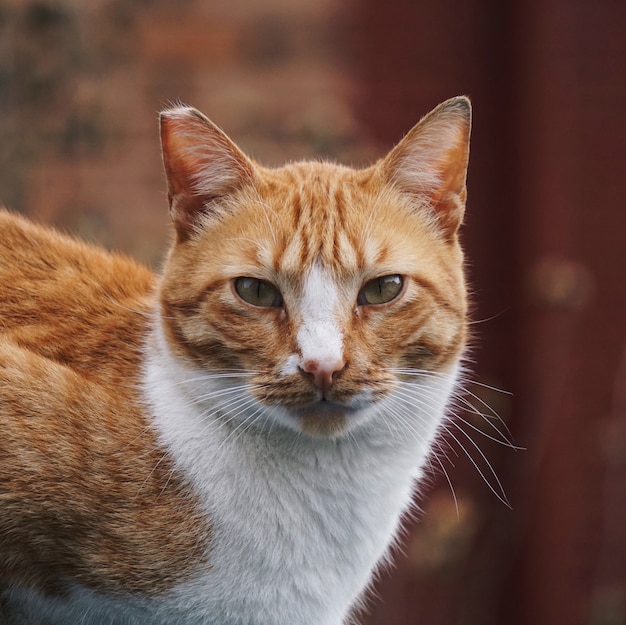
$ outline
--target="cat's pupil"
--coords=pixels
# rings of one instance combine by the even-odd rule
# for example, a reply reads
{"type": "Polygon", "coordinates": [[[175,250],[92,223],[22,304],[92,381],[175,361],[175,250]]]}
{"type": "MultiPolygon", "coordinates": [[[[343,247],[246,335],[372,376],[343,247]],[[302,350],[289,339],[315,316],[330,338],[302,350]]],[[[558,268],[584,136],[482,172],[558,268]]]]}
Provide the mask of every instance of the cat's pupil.
{"type": "Polygon", "coordinates": [[[403,285],[403,277],[394,273],[393,275],[384,276],[371,280],[363,287],[359,294],[358,299],[359,305],[374,305],[388,303],[397,297],[401,292],[403,285]]]}
{"type": "Polygon", "coordinates": [[[281,307],[283,303],[282,296],[276,287],[270,283],[256,278],[246,277],[241,277],[236,279],[234,284],[236,292],[242,300],[249,304],[260,307],[281,307]]]}

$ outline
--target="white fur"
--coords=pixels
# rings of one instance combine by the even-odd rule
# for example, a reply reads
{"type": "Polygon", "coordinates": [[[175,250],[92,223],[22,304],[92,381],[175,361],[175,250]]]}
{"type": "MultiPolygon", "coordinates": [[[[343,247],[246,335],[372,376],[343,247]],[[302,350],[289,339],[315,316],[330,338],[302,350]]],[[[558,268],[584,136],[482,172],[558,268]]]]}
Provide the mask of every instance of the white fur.
{"type": "MultiPolygon", "coordinates": [[[[314,439],[274,423],[250,395],[247,407],[233,424],[214,410],[215,401],[203,401],[202,396],[229,385],[224,378],[212,378],[183,364],[172,353],[158,326],[147,351],[143,392],[159,437],[201,501],[212,532],[208,557],[211,567],[198,571],[193,579],[175,586],[167,596],[146,600],[139,598],[108,598],[77,587],[67,603],[17,591],[8,604],[27,618],[16,618],[15,623],[58,625],[77,623],[104,625],[326,625],[343,625],[394,538],[401,515],[409,505],[415,480],[419,477],[455,381],[455,375],[427,378],[422,390],[429,407],[416,400],[413,419],[393,419],[394,401],[365,409],[361,425],[341,440],[314,439]]],[[[318,338],[326,331],[311,298],[308,306],[318,338]]],[[[304,335],[301,346],[307,354],[318,347],[304,335]]],[[[313,272],[309,286],[320,277],[313,272]]]]}
{"type": "Polygon", "coordinates": [[[415,408],[416,418],[412,426],[420,435],[401,427],[386,427],[376,422],[375,415],[348,438],[334,441],[313,439],[279,426],[264,427],[265,419],[257,418],[258,425],[246,425],[245,419],[258,412],[259,405],[252,403],[236,424],[225,424],[209,407],[197,402],[200,395],[219,385],[217,381],[185,383],[199,378],[199,372],[189,369],[172,356],[164,339],[158,335],[146,371],[146,396],[154,412],[156,427],[180,469],[194,485],[212,525],[211,569],[200,573],[193,581],[180,585],[167,602],[168,609],[177,606],[190,612],[186,619],[177,616],[177,621],[221,625],[341,625],[367,585],[377,562],[381,561],[394,535],[401,515],[410,503],[414,480],[418,478],[454,382],[454,376],[427,383],[426,396],[438,395],[429,412],[415,408]]]}
{"type": "Polygon", "coordinates": [[[297,336],[301,359],[299,364],[303,368],[306,361],[316,361],[323,367],[332,365],[343,360],[343,336],[337,321],[338,315],[339,296],[336,285],[329,275],[327,270],[316,264],[311,269],[304,282],[301,309],[300,307],[301,321],[297,336]]]}
{"type": "MultiPolygon", "coordinates": [[[[179,605],[192,609],[194,622],[227,625],[340,625],[366,586],[376,564],[384,555],[394,535],[401,514],[409,504],[414,480],[418,476],[442,414],[416,419],[414,427],[423,429],[419,436],[371,422],[344,440],[315,440],[281,427],[261,427],[224,424],[201,404],[189,405],[201,388],[190,389],[183,380],[198,379],[198,371],[189,370],[171,356],[163,338],[147,367],[146,392],[155,414],[155,424],[180,469],[188,476],[202,501],[213,528],[213,542],[209,555],[212,568],[174,591],[179,605]]],[[[442,400],[433,410],[442,413],[453,378],[432,383],[442,400]]],[[[203,384],[201,392],[206,393],[216,382],[203,384]]],[[[259,406],[252,403],[247,412],[252,416],[259,406]]]]}
{"type": "MultiPolygon", "coordinates": [[[[296,313],[300,320],[297,336],[298,353],[290,355],[286,360],[280,372],[283,376],[293,375],[299,370],[305,370],[307,361],[316,361],[322,368],[330,366],[343,360],[343,335],[337,321],[339,314],[339,293],[327,270],[316,264],[311,269],[304,282],[300,305],[296,313]]],[[[289,420],[288,416],[285,421],[289,420]]]]}

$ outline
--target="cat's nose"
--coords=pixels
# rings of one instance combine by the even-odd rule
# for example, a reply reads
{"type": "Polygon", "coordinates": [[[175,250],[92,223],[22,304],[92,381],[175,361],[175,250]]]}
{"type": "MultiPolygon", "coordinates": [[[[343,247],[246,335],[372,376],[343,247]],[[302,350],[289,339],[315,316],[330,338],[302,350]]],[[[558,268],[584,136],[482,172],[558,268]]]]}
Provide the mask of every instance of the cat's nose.
{"type": "Polygon", "coordinates": [[[325,394],[330,390],[334,380],[334,376],[345,368],[345,362],[341,359],[317,360],[311,359],[303,362],[301,367],[303,371],[313,376],[314,385],[325,394]]]}

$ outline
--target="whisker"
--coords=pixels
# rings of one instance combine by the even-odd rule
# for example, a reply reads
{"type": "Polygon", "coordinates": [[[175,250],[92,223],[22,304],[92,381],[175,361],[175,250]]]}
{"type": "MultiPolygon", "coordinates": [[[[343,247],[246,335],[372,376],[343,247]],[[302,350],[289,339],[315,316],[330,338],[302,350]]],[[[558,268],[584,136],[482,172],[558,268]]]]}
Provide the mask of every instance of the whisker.
{"type": "Polygon", "coordinates": [[[505,439],[509,441],[509,442],[513,440],[513,435],[505,421],[500,416],[488,403],[467,388],[464,388],[463,391],[457,394],[457,398],[460,400],[475,414],[482,417],[489,425],[505,439]],[[490,415],[482,413],[473,403],[463,396],[467,395],[486,408],[490,415]],[[492,422],[495,420],[503,426],[506,433],[501,432],[499,428],[492,422]]]}
{"type": "MultiPolygon", "coordinates": [[[[450,402],[450,406],[463,410],[469,409],[472,414],[482,417],[485,421],[497,434],[499,438],[491,435],[464,419],[456,412],[455,417],[467,425],[487,438],[512,449],[517,450],[524,449],[514,445],[511,441],[512,436],[502,419],[498,416],[498,420],[503,424],[508,434],[508,436],[499,429],[493,422],[491,418],[481,412],[469,401],[462,395],[466,392],[462,390],[455,395],[450,402]]],[[[436,399],[438,395],[431,389],[425,388],[421,391],[428,396],[436,399]]]]}
{"type": "MultiPolygon", "coordinates": [[[[235,440],[242,435],[253,425],[256,420],[256,417],[263,411],[263,407],[259,406],[252,414],[247,416],[238,426],[234,428],[231,432],[222,442],[222,447],[226,444],[231,437],[235,436],[235,440]],[[236,434],[242,427],[243,429],[238,436],[236,434]]],[[[251,401],[247,403],[228,420],[231,421],[247,409],[249,406],[255,404],[252,397],[251,401]]]]}
{"type": "Polygon", "coordinates": [[[186,404],[190,406],[196,405],[204,403],[208,400],[216,399],[221,397],[233,395],[244,391],[249,387],[245,385],[241,385],[239,386],[213,390],[194,397],[192,401],[186,404]]]}
{"type": "Polygon", "coordinates": [[[460,377],[461,382],[466,383],[470,385],[475,385],[499,393],[512,396],[513,394],[512,392],[484,383],[468,378],[460,377]]]}
{"type": "Polygon", "coordinates": [[[451,480],[448,473],[445,468],[439,457],[435,454],[433,454],[434,457],[442,471],[444,475],[451,492],[453,499],[457,516],[457,520],[461,519],[460,518],[459,508],[457,496],[451,480]]]}
{"type": "MultiPolygon", "coordinates": [[[[494,417],[483,413],[473,404],[464,397],[460,396],[454,399],[453,404],[456,408],[475,415],[482,418],[485,423],[500,437],[499,439],[493,438],[499,443],[516,451],[524,450],[524,448],[516,445],[512,442],[513,437],[505,422],[499,416],[496,420],[504,426],[504,433],[494,422],[494,417]]],[[[477,430],[489,438],[491,437],[482,430],[468,422],[464,421],[471,427],[477,430]]],[[[460,415],[458,419],[462,420],[460,415]]]]}
{"type": "MultiPolygon", "coordinates": [[[[489,434],[462,417],[458,413],[454,413],[454,418],[472,429],[486,438],[492,441],[516,451],[522,451],[524,448],[515,445],[506,438],[495,426],[490,420],[486,419],[486,423],[494,428],[497,433],[502,437],[498,438],[489,434]]],[[[475,414],[485,417],[481,413],[477,412],[475,414]]]]}
{"type": "MultiPolygon", "coordinates": [[[[460,425],[468,426],[488,439],[514,449],[518,449],[492,421],[492,417],[486,418],[464,395],[466,389],[461,389],[454,392],[449,406],[461,408],[467,406],[474,413],[484,418],[486,423],[495,430],[497,436],[484,431],[456,413],[449,415],[439,427],[449,435],[466,455],[487,486],[501,502],[510,507],[504,488],[492,465],[478,445],[460,425]],[[454,432],[451,428],[455,429],[470,442],[487,468],[487,474],[454,432]]],[[[438,408],[439,396],[437,392],[433,387],[419,383],[419,379],[442,379],[441,375],[436,372],[425,372],[412,369],[395,369],[394,372],[410,375],[415,381],[399,381],[397,386],[392,393],[395,400],[395,405],[403,406],[407,409],[412,409],[416,412],[411,418],[417,418],[418,422],[424,423],[426,418],[423,413],[438,408]]],[[[441,444],[436,442],[432,444],[434,451],[438,449],[449,462],[449,459],[441,444]]],[[[475,396],[476,400],[483,404],[502,422],[499,416],[483,401],[475,396]]],[[[439,464],[443,464],[440,457],[435,452],[434,457],[439,464]]],[[[449,475],[445,474],[446,480],[450,483],[449,475]]],[[[449,448],[458,455],[453,446],[449,448]]]]}
{"type": "MultiPolygon", "coordinates": [[[[507,425],[504,421],[491,406],[480,397],[466,387],[470,385],[476,385],[493,391],[511,395],[508,391],[503,390],[493,386],[474,381],[462,375],[459,379],[460,385],[460,389],[456,390],[452,398],[452,402],[462,402],[470,411],[478,416],[482,417],[485,421],[501,438],[499,442],[516,450],[524,449],[516,446],[512,443],[513,436],[507,425]],[[463,395],[468,395],[482,405],[491,413],[492,417],[482,412],[463,395]],[[504,428],[506,433],[502,432],[493,422],[491,418],[495,418],[504,428]]],[[[387,369],[391,372],[404,375],[412,375],[416,377],[428,377],[437,378],[442,376],[439,372],[411,369],[406,368],[404,369],[387,369]]],[[[432,389],[424,388],[423,392],[428,393],[436,397],[432,389]]],[[[489,438],[489,435],[478,428],[475,429],[489,438]]]]}
{"type": "Polygon", "coordinates": [[[200,375],[193,377],[184,379],[176,382],[175,385],[193,384],[199,382],[227,379],[249,377],[257,375],[257,372],[245,370],[227,370],[210,373],[203,373],[200,375]]]}
{"type": "Polygon", "coordinates": [[[511,308],[507,308],[489,317],[483,319],[473,320],[468,322],[468,325],[475,325],[484,323],[492,321],[501,317],[509,312],[511,308]]]}
{"type": "Polygon", "coordinates": [[[477,444],[473,440],[464,430],[451,421],[451,423],[458,431],[462,433],[478,452],[486,464],[498,485],[500,493],[493,485],[481,469],[476,461],[450,429],[444,423],[443,427],[447,433],[451,436],[464,452],[470,461],[483,479],[485,483],[497,498],[508,507],[511,508],[511,505],[507,497],[501,482],[498,477],[493,467],[477,444]]]}

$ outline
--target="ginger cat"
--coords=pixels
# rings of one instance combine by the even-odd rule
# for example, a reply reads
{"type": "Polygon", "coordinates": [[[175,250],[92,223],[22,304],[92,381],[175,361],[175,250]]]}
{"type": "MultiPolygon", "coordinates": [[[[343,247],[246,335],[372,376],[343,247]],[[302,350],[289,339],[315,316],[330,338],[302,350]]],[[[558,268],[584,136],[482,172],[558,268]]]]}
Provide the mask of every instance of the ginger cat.
{"type": "Polygon", "coordinates": [[[391,544],[445,417],[446,404],[456,388],[467,334],[467,307],[462,254],[457,234],[463,216],[471,114],[469,101],[461,96],[445,102],[418,123],[388,155],[367,169],[357,170],[325,162],[303,162],[267,170],[243,154],[223,132],[193,108],[177,107],[161,113],[161,137],[175,240],[159,277],[128,259],[76,241],[1,210],[0,219],[0,624],[338,625],[346,623],[391,544]]]}

